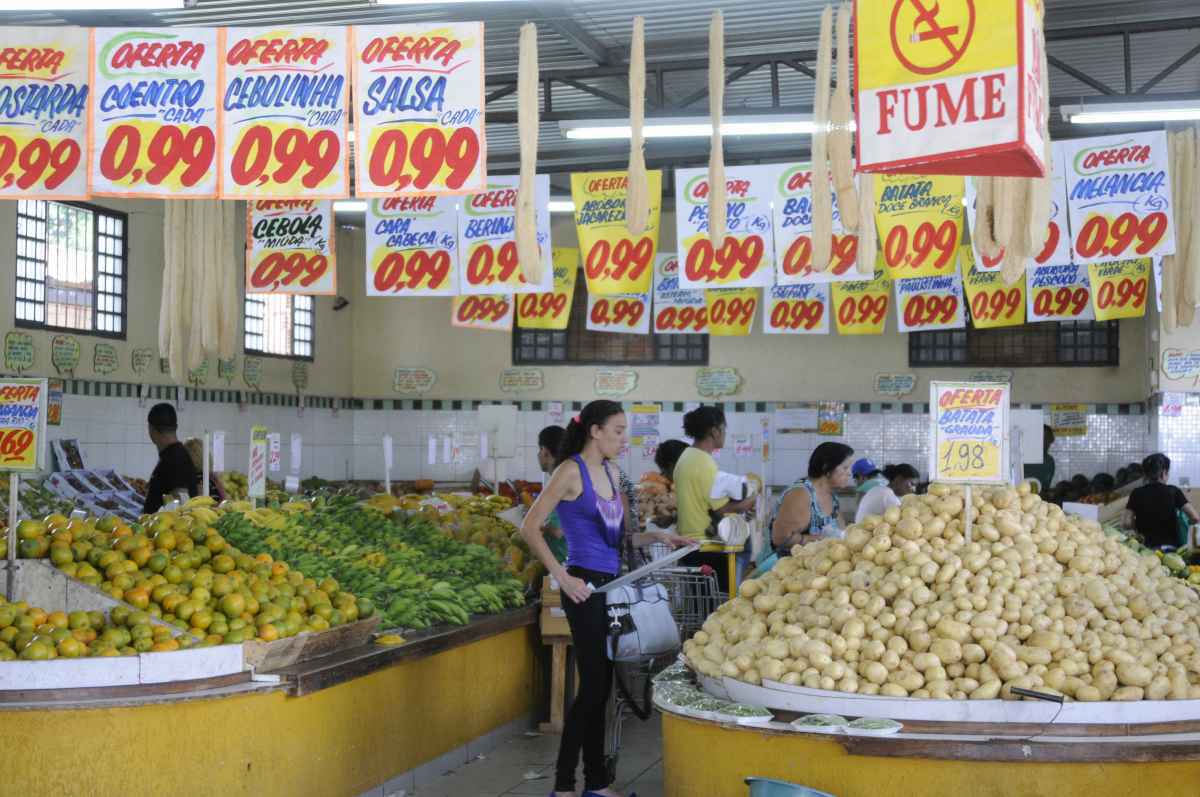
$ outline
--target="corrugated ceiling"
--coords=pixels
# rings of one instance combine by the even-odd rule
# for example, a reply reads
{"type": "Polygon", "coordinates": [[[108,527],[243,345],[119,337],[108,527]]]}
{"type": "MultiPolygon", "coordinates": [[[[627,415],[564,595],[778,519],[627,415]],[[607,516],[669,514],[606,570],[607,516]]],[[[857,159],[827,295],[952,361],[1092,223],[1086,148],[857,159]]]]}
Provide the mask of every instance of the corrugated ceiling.
{"type": "MultiPolygon", "coordinates": [[[[283,21],[318,25],[373,24],[418,20],[484,20],[486,24],[486,67],[490,77],[516,73],[518,27],[527,20],[539,23],[539,59],[542,70],[585,70],[606,59],[619,64],[627,47],[632,16],[640,14],[646,18],[648,60],[703,59],[707,50],[707,26],[712,10],[724,10],[728,56],[762,56],[814,48],[822,0],[756,0],[752,3],[709,0],[556,0],[375,6],[370,0],[198,0],[192,8],[170,12],[51,12],[3,10],[19,0],[0,0],[0,26],[77,24],[90,26],[187,25],[221,26],[268,25],[283,21]]],[[[1115,30],[1100,38],[1057,39],[1090,28],[1179,20],[1179,28],[1130,35],[1132,85],[1136,90],[1200,42],[1200,27],[1184,26],[1200,17],[1200,0],[1046,0],[1050,54],[1117,92],[1126,90],[1121,35],[1115,30]]],[[[622,158],[623,147],[566,141],[555,124],[542,124],[539,147],[547,162],[567,165],[622,158]]],[[[770,71],[764,68],[728,86],[725,112],[771,108],[770,71]]],[[[558,83],[553,90],[553,111],[612,113],[612,102],[558,83]]],[[[499,170],[512,166],[517,149],[514,124],[489,123],[489,155],[499,170]]],[[[811,104],[812,80],[791,68],[779,69],[779,97],[785,107],[811,104]]],[[[1196,58],[1156,85],[1153,92],[1200,94],[1200,58],[1196,58]]],[[[671,72],[666,86],[668,99],[674,103],[706,87],[705,71],[671,72]]],[[[1051,68],[1051,90],[1054,97],[1098,96],[1098,90],[1058,69],[1051,68]]],[[[781,156],[801,153],[770,142],[729,140],[730,157],[781,156]]],[[[689,159],[702,156],[706,143],[650,142],[648,157],[689,159]]],[[[619,96],[625,93],[624,77],[588,80],[590,84],[619,96]]],[[[515,95],[489,104],[489,113],[515,110],[515,95]]],[[[708,104],[703,98],[688,108],[702,113],[708,104]]],[[[36,8],[35,0],[18,2],[36,8]]]]}

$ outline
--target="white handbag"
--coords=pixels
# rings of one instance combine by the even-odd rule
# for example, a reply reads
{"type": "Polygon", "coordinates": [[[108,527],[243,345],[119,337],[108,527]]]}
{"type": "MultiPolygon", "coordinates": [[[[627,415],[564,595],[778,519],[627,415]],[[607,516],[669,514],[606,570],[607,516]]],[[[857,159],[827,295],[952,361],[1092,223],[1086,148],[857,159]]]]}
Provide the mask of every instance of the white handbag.
{"type": "Polygon", "coordinates": [[[750,535],[751,525],[749,521],[741,515],[724,515],[717,527],[717,535],[721,541],[728,545],[744,545],[750,535]]]}
{"type": "Polygon", "coordinates": [[[617,662],[642,662],[677,651],[681,645],[677,623],[671,613],[669,594],[663,584],[648,579],[615,588],[607,592],[607,612],[610,619],[607,649],[610,660],[617,662]]]}

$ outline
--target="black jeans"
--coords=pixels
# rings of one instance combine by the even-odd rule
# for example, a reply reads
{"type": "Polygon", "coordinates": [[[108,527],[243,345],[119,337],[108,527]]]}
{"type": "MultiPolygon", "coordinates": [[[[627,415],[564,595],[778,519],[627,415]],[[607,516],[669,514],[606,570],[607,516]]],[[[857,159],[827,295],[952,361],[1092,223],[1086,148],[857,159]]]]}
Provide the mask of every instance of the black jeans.
{"type": "MultiPolygon", "coordinates": [[[[607,703],[613,676],[613,666],[607,655],[606,646],[608,624],[605,593],[595,593],[582,604],[576,603],[567,595],[562,595],[562,605],[571,630],[575,659],[579,674],[579,684],[575,699],[565,719],[556,768],[555,791],[573,791],[575,787],[575,772],[581,749],[583,754],[585,790],[601,790],[609,785],[604,753],[607,703]]],[[[596,587],[613,580],[614,576],[571,566],[568,573],[596,587]]]]}

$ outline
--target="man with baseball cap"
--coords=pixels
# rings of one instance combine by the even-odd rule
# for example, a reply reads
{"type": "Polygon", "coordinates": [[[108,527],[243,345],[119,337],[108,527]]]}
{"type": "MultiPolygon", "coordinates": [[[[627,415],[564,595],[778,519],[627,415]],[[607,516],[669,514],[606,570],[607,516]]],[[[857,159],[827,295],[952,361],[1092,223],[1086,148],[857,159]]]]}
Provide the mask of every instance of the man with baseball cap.
{"type": "Polygon", "coordinates": [[[864,495],[877,486],[887,484],[887,480],[883,476],[881,470],[868,458],[861,458],[852,465],[851,473],[857,485],[856,492],[860,495],[864,495]]]}

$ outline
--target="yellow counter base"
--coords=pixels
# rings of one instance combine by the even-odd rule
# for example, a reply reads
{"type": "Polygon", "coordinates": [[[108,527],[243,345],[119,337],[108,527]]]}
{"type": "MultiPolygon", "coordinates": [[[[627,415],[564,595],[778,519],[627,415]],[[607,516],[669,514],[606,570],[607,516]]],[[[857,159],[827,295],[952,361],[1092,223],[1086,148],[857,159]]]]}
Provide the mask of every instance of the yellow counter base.
{"type": "Polygon", "coordinates": [[[770,733],[750,728],[735,728],[665,713],[662,717],[665,797],[743,797],[748,793],[743,779],[749,775],[774,778],[811,787],[839,797],[1108,797],[1193,795],[1200,792],[1200,761],[1101,763],[1038,763],[1003,761],[937,760],[931,758],[852,755],[834,739],[814,734],[770,733]]]}
{"type": "Polygon", "coordinates": [[[353,797],[533,711],[535,627],[522,627],[412,662],[408,661],[306,696],[288,697],[282,691],[130,707],[55,710],[51,708],[0,711],[0,734],[6,754],[0,794],[117,796],[146,795],[218,795],[222,797],[353,797]]]}

